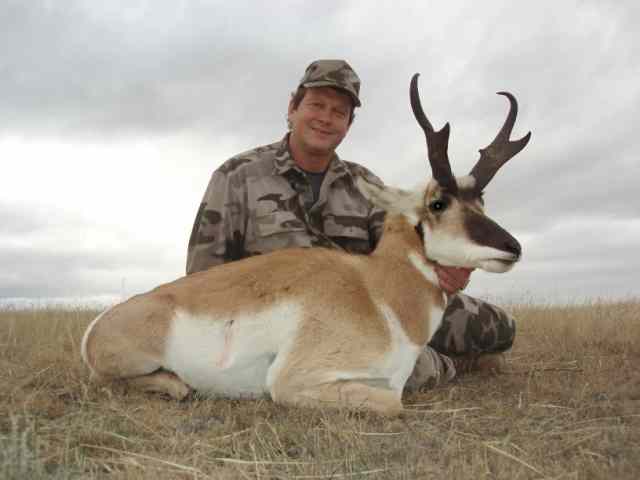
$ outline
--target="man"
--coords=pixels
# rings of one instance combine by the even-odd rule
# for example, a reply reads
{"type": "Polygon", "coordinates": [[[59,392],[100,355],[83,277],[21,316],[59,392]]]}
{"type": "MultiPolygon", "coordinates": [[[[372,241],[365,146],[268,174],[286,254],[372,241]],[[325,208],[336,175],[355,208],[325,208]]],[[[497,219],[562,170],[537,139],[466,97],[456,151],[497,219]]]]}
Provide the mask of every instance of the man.
{"type": "MultiPolygon", "coordinates": [[[[289,247],[323,247],[340,249],[356,254],[369,254],[380,238],[385,213],[368,202],[356,186],[355,178],[361,176],[375,182],[381,181],[363,166],[340,159],[335,150],[345,137],[354,118],[355,108],[361,106],[359,96],[360,80],[349,64],[342,60],[318,60],[309,65],[289,103],[287,121],[290,130],[281,141],[245,152],[230,159],[214,172],[196,216],[188,247],[187,275],[218,264],[289,247]]],[[[410,390],[429,387],[453,378],[457,369],[461,372],[484,368],[500,369],[502,360],[501,352],[511,347],[515,333],[514,321],[500,309],[458,293],[468,282],[471,270],[452,267],[437,267],[437,273],[441,287],[451,296],[441,326],[420,357],[406,387],[410,390]]]]}

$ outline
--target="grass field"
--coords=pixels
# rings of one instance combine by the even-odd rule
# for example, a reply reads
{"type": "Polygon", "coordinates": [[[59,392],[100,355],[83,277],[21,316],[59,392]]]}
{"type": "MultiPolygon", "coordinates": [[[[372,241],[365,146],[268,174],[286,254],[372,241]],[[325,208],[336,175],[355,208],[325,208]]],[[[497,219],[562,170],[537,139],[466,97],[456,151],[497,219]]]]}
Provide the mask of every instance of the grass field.
{"type": "Polygon", "coordinates": [[[179,403],[157,396],[135,393],[117,385],[109,389],[88,384],[88,373],[80,361],[79,346],[82,333],[96,312],[81,310],[0,310],[0,479],[76,478],[133,479],[330,479],[640,479],[640,300],[620,303],[597,302],[569,307],[509,306],[518,321],[518,338],[508,357],[508,371],[498,376],[465,375],[445,386],[405,398],[408,412],[393,420],[371,414],[288,408],[272,404],[269,400],[251,401],[205,400],[179,403]]]}

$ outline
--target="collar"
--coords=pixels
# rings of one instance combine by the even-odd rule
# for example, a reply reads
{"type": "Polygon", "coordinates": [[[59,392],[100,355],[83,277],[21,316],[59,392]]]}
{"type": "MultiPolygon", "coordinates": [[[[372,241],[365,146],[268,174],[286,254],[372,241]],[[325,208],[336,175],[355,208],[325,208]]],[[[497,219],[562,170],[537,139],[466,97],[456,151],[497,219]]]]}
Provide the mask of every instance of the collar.
{"type": "MultiPolygon", "coordinates": [[[[274,159],[274,174],[286,176],[290,171],[295,171],[297,175],[301,175],[304,176],[304,172],[295,162],[289,148],[289,133],[287,133],[281,141],[274,159]]],[[[345,162],[340,159],[338,155],[335,152],[327,169],[325,177],[330,177],[333,179],[346,175],[351,175],[345,162]]]]}

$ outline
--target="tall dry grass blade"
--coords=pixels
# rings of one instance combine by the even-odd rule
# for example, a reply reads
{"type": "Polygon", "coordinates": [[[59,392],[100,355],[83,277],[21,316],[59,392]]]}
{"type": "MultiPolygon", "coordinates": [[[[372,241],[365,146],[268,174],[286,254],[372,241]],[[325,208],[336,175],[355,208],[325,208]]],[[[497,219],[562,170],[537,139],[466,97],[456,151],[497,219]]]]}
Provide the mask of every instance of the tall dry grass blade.
{"type": "Polygon", "coordinates": [[[365,436],[400,436],[409,434],[411,432],[355,432],[356,435],[365,436]]]}
{"type": "Polygon", "coordinates": [[[221,457],[216,457],[211,460],[218,461],[224,463],[236,464],[245,465],[287,465],[310,465],[327,464],[340,463],[344,461],[344,459],[336,460],[326,460],[313,462],[303,461],[282,461],[252,460],[247,460],[231,458],[221,457]]]}
{"type": "Polygon", "coordinates": [[[334,473],[322,475],[296,475],[286,478],[297,479],[323,479],[330,478],[328,479],[339,478],[346,478],[363,475],[370,475],[379,473],[383,473],[397,471],[401,469],[391,469],[379,468],[381,469],[376,469],[360,471],[356,472],[340,473],[334,473]]]}
{"type": "Polygon", "coordinates": [[[205,473],[198,469],[193,467],[172,462],[151,456],[128,451],[116,449],[108,447],[88,444],[81,444],[80,446],[82,447],[107,451],[113,453],[125,455],[153,461],[169,466],[173,467],[181,471],[189,472],[205,476],[205,473]]]}
{"type": "Polygon", "coordinates": [[[545,474],[533,466],[521,459],[515,456],[488,443],[483,444],[489,449],[514,461],[520,464],[534,472],[544,477],[545,474]]]}
{"type": "Polygon", "coordinates": [[[482,407],[462,407],[464,408],[433,410],[404,408],[402,411],[405,412],[416,413],[420,413],[429,415],[442,414],[446,414],[464,412],[469,411],[482,410],[482,407]]]}
{"type": "Polygon", "coordinates": [[[575,410],[574,408],[559,405],[540,403],[534,403],[529,406],[533,407],[544,408],[554,409],[558,409],[575,410]]]}
{"type": "MultiPolygon", "coordinates": [[[[224,440],[231,439],[239,435],[249,432],[253,430],[253,428],[247,428],[228,434],[210,439],[208,440],[211,441],[219,441],[224,440]]],[[[197,440],[196,445],[202,445],[206,447],[213,448],[217,448],[209,444],[198,441],[197,440]]]]}
{"type": "Polygon", "coordinates": [[[602,432],[597,432],[590,435],[584,437],[571,443],[563,448],[557,451],[550,453],[550,456],[556,456],[564,453],[592,439],[600,436],[602,432]]]}

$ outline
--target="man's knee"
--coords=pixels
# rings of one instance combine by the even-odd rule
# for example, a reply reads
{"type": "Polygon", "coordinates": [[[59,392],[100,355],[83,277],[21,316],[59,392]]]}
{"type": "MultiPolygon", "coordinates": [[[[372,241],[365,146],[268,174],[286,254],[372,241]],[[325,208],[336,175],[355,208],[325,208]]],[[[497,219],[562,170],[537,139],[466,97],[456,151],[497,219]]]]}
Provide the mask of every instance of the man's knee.
{"type": "Polygon", "coordinates": [[[502,352],[511,348],[515,338],[516,328],[514,318],[507,312],[499,307],[463,294],[458,294],[451,297],[443,316],[443,323],[432,339],[430,345],[441,353],[456,355],[474,352],[502,352]]]}

